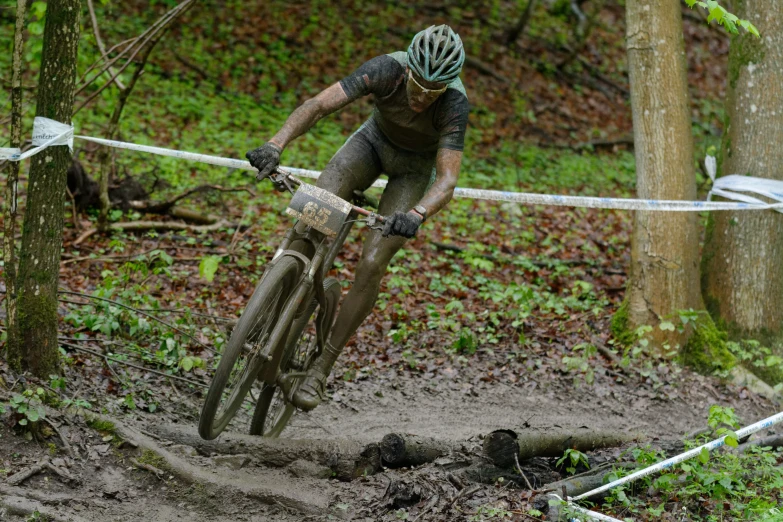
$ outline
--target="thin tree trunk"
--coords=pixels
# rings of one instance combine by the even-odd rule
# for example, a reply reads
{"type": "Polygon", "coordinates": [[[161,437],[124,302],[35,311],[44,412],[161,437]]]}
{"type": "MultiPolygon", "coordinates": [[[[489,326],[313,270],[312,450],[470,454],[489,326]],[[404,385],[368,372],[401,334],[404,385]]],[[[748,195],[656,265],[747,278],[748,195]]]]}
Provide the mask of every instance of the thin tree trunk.
{"type": "Polygon", "coordinates": [[[534,6],[537,0],[529,0],[523,12],[515,25],[508,33],[506,39],[506,45],[512,45],[523,33],[528,23],[534,6]]]}
{"type": "MultiPolygon", "coordinates": [[[[680,0],[626,0],[627,42],[634,134],[638,197],[652,199],[691,200],[696,198],[693,152],[680,0]]],[[[698,275],[698,243],[697,216],[692,213],[669,213],[637,211],[634,217],[630,278],[624,312],[627,312],[627,328],[632,330],[641,325],[653,325],[652,337],[656,346],[668,343],[672,348],[685,341],[685,336],[656,328],[661,320],[681,309],[702,309],[698,275]]]]}
{"type": "MultiPolygon", "coordinates": [[[[18,306],[20,333],[17,346],[10,349],[22,351],[23,366],[38,376],[45,377],[59,372],[59,359],[57,339],[57,293],[60,253],[62,241],[66,187],[66,171],[72,160],[69,147],[62,145],[49,148],[31,158],[27,202],[23,230],[18,283],[20,292],[18,306]]],[[[71,123],[79,34],[80,0],[50,0],[47,5],[41,72],[39,83],[36,116],[46,117],[67,124],[71,123]]]]}
{"type": "MultiPolygon", "coordinates": [[[[119,123],[124,107],[144,69],[150,54],[154,48],[175,21],[195,5],[196,0],[185,0],[162,17],[156,24],[158,26],[140,56],[139,62],[127,86],[123,87],[118,83],[120,90],[118,101],[110,120],[106,138],[111,140],[115,139],[119,129],[119,123]]],[[[99,154],[100,164],[100,199],[101,207],[98,220],[98,229],[102,231],[108,231],[110,227],[108,221],[108,213],[111,207],[111,202],[109,196],[109,182],[112,171],[111,165],[113,156],[107,147],[103,147],[99,154]]],[[[98,33],[97,28],[97,22],[93,17],[93,23],[96,28],[96,38],[98,33]]],[[[95,14],[91,11],[91,17],[95,14]]]]}
{"type": "MultiPolygon", "coordinates": [[[[15,239],[16,229],[18,182],[20,163],[15,161],[8,161],[7,166],[7,184],[5,198],[4,231],[3,247],[4,277],[6,286],[7,334],[7,346],[18,346],[18,334],[17,307],[15,239]]],[[[24,23],[26,12],[26,0],[18,0],[16,17],[12,63],[11,96],[11,134],[10,147],[15,148],[21,147],[23,91],[21,85],[22,52],[24,45],[24,23]]],[[[20,355],[17,351],[14,355],[16,360],[12,363],[16,366],[20,365],[20,355]]],[[[10,351],[7,359],[11,361],[11,355],[10,351]]]]}
{"type": "MultiPolygon", "coordinates": [[[[783,329],[783,215],[775,211],[716,212],[710,218],[702,263],[704,299],[715,320],[725,325],[734,338],[755,338],[771,345],[781,345],[783,329]]],[[[752,20],[762,34],[760,39],[746,33],[732,38],[729,59],[729,85],[727,101],[727,126],[721,150],[720,171],[722,175],[741,174],[783,181],[783,0],[745,0],[736,5],[738,17],[752,20]]]]}

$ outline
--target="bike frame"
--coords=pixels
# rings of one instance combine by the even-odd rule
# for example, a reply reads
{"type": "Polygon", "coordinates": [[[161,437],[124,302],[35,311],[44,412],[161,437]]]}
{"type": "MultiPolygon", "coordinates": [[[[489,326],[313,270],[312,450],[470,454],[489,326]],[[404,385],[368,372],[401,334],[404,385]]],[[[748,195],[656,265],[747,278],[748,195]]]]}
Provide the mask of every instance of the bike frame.
{"type": "MultiPolygon", "coordinates": [[[[323,351],[325,344],[322,312],[325,305],[325,295],[323,289],[324,278],[331,268],[358,216],[366,216],[371,225],[383,222],[383,217],[356,205],[351,205],[351,211],[332,241],[328,242],[325,235],[311,227],[301,223],[305,227],[301,232],[299,220],[289,229],[270,263],[270,267],[284,256],[292,257],[300,263],[302,275],[292,295],[286,303],[271,334],[267,344],[268,350],[259,356],[271,362],[258,374],[258,379],[271,385],[281,385],[287,398],[290,379],[284,379],[279,367],[284,350],[278,349],[280,343],[288,338],[290,326],[303,303],[309,302],[314,291],[316,299],[320,307],[316,322],[316,337],[319,354],[323,351]],[[310,246],[309,250],[315,250],[312,258],[290,247],[297,241],[310,246]]],[[[279,169],[272,177],[273,182],[293,193],[292,180],[295,185],[303,184],[300,180],[279,169]]],[[[299,376],[292,373],[286,376],[299,376]]]]}
{"type": "MultiPolygon", "coordinates": [[[[267,345],[270,352],[262,355],[272,364],[264,365],[266,369],[261,371],[258,378],[269,384],[279,384],[277,380],[281,377],[279,367],[284,350],[277,349],[280,343],[287,339],[290,327],[297,312],[303,304],[308,302],[314,293],[322,311],[325,307],[325,296],[323,290],[323,280],[331,268],[351,229],[355,220],[349,219],[341,227],[334,239],[330,242],[320,233],[308,226],[302,233],[297,230],[299,222],[297,221],[286,234],[282,243],[276,252],[271,262],[273,264],[283,257],[293,257],[301,264],[302,275],[291,297],[285,305],[267,345]],[[291,249],[292,243],[301,241],[311,246],[316,251],[311,259],[299,251],[291,249]]],[[[323,335],[322,316],[320,312],[316,319],[316,336],[319,353],[323,351],[326,340],[323,335]]],[[[355,217],[353,211],[349,217],[355,217]]]]}

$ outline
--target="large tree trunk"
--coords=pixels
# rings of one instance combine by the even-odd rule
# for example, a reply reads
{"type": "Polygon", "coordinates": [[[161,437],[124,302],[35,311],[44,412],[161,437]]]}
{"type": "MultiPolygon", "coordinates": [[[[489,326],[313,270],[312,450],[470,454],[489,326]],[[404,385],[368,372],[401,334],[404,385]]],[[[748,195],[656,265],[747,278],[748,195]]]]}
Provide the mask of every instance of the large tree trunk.
{"type": "MultiPolygon", "coordinates": [[[[18,161],[7,161],[7,185],[5,195],[4,230],[3,247],[4,277],[6,285],[7,335],[7,346],[18,345],[17,339],[19,334],[17,316],[16,265],[15,239],[17,211],[18,178],[20,166],[18,161]]],[[[26,11],[26,0],[17,0],[17,6],[12,63],[11,96],[12,105],[11,110],[11,134],[10,147],[15,148],[21,147],[22,119],[22,106],[23,102],[21,80],[22,53],[24,45],[24,23],[26,11]]],[[[17,366],[21,364],[19,353],[15,353],[16,362],[12,363],[17,366]]],[[[12,360],[9,352],[7,360],[12,360]]]]}
{"type": "MultiPolygon", "coordinates": [[[[704,299],[715,320],[722,322],[734,338],[756,338],[772,345],[780,345],[783,322],[783,215],[773,211],[733,211],[713,214],[709,222],[702,265],[704,299]]],[[[727,104],[727,123],[720,155],[720,171],[722,175],[741,174],[764,178],[783,180],[783,0],[745,0],[736,5],[738,16],[753,21],[763,37],[757,38],[745,33],[732,39],[729,57],[729,84],[727,104]]]]}
{"type": "MultiPolygon", "coordinates": [[[[638,197],[651,199],[694,200],[696,196],[693,151],[680,0],[626,0],[627,47],[633,119],[638,197]]],[[[679,309],[702,309],[698,275],[698,242],[697,215],[690,213],[635,211],[631,266],[626,302],[621,311],[626,332],[644,324],[656,327],[650,332],[656,346],[667,343],[672,347],[684,344],[685,337],[681,334],[656,328],[662,318],[669,317],[679,309]]]]}
{"type": "MultiPolygon", "coordinates": [[[[8,349],[22,355],[23,367],[30,369],[36,376],[45,377],[59,372],[57,333],[57,291],[64,219],[66,172],[71,163],[71,155],[67,145],[51,147],[31,158],[27,200],[20,257],[18,286],[20,291],[18,304],[20,335],[17,343],[8,349]]],[[[71,122],[73,104],[81,6],[79,0],[50,0],[47,5],[41,72],[39,83],[36,115],[45,117],[67,124],[71,122]]]]}

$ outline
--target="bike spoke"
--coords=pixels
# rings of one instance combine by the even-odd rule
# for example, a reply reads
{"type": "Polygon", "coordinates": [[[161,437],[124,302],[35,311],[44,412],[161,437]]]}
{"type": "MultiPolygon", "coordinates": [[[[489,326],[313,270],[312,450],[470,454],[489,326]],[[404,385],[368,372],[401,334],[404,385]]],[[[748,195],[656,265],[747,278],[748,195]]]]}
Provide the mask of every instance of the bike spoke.
{"type": "Polygon", "coordinates": [[[241,385],[249,376],[248,371],[257,371],[259,364],[255,359],[264,349],[276,322],[276,318],[270,319],[269,315],[280,300],[282,288],[267,303],[265,307],[257,313],[255,320],[249,331],[249,338],[245,345],[246,349],[239,356],[232,370],[227,383],[223,391],[223,398],[218,414],[218,418],[238,399],[238,395],[241,391],[241,385]],[[257,330],[259,324],[262,320],[266,321],[261,331],[257,330]]]}

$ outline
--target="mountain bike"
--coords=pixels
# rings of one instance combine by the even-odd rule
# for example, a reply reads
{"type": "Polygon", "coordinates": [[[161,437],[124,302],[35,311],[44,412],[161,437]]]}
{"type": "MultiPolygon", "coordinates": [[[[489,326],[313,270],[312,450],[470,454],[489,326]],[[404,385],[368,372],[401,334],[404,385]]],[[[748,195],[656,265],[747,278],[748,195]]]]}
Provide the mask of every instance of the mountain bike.
{"type": "MultiPolygon", "coordinates": [[[[341,293],[339,280],[327,276],[354,223],[362,220],[371,228],[379,229],[384,217],[348,202],[327,191],[303,182],[284,170],[279,169],[269,177],[276,186],[294,194],[285,212],[296,219],[266,269],[232,332],[224,349],[204,402],[199,421],[199,435],[206,440],[214,439],[226,428],[250,393],[255,406],[249,433],[266,437],[278,437],[287,425],[295,410],[291,399],[312,364],[322,351],[331,331],[341,293]]],[[[354,201],[370,205],[372,198],[357,190],[354,201]]]]}

